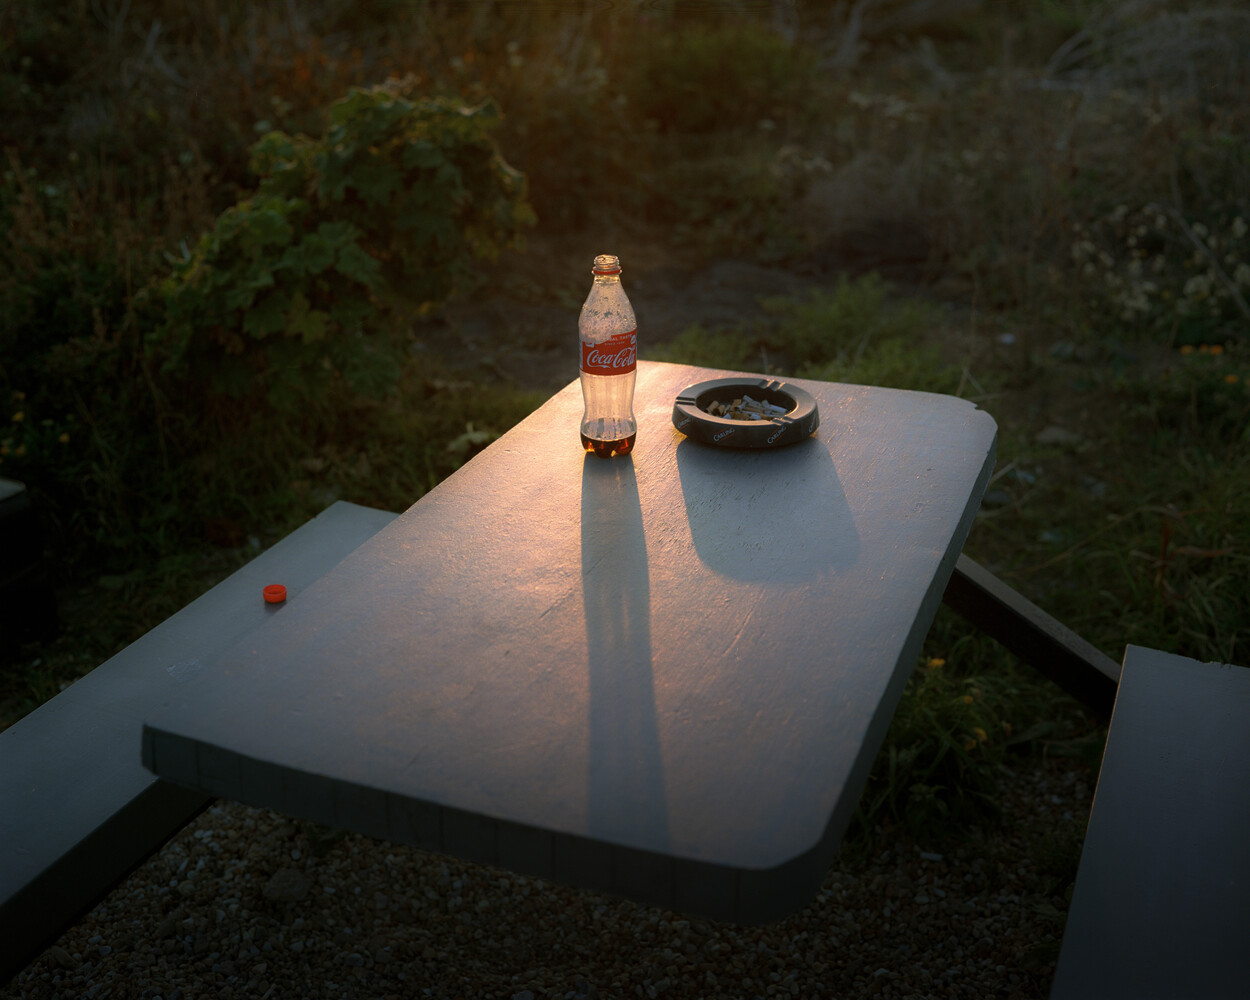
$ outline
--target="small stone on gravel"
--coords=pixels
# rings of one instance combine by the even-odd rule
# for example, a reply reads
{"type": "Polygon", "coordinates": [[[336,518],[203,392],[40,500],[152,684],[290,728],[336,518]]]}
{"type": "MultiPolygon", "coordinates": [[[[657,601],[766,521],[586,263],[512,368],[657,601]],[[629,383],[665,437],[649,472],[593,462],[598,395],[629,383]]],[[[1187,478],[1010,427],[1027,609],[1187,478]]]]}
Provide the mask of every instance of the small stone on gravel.
{"type": "Polygon", "coordinates": [[[308,895],[310,883],[299,871],[289,868],[283,868],[275,872],[267,882],[263,890],[264,897],[274,902],[291,903],[302,901],[308,895]]]}

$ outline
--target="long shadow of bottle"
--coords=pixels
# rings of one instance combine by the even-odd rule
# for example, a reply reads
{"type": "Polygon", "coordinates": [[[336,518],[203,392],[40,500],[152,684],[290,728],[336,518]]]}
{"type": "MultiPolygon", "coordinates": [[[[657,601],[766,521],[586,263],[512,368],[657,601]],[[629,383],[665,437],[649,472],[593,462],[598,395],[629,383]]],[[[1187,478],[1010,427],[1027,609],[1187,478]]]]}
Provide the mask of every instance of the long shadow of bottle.
{"type": "Polygon", "coordinates": [[[656,851],[664,850],[669,840],[667,803],[652,670],[650,584],[641,508],[632,460],[618,458],[607,461],[588,455],[583,466],[581,522],[582,581],[587,638],[589,681],[589,733],[588,816],[591,836],[656,851]]]}

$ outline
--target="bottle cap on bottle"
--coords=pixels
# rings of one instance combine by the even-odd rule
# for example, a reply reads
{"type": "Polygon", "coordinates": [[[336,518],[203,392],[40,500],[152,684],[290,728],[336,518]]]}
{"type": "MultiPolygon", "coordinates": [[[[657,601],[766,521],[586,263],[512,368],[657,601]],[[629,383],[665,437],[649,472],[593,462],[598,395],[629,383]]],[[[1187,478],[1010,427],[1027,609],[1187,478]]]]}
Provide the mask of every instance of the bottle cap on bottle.
{"type": "Polygon", "coordinates": [[[598,275],[618,274],[621,270],[619,257],[612,255],[597,255],[594,260],[594,264],[591,272],[598,275]]]}

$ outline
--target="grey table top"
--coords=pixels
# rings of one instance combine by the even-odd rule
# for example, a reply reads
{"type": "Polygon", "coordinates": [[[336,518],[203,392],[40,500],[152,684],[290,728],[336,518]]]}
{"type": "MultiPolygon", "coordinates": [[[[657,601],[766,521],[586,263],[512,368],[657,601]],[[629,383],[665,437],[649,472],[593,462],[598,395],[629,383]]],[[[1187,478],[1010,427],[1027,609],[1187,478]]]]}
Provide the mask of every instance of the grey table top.
{"type": "Polygon", "coordinates": [[[754,452],[712,448],[685,439],[670,423],[673,398],[688,384],[730,373],[677,365],[641,363],[635,405],[640,435],[630,459],[597,460],[579,448],[580,390],[572,383],[421,500],[217,661],[175,704],[145,724],[143,760],[154,773],[182,784],[311,819],[719,918],[763,921],[793,910],[813,895],[847,825],[979,504],[994,461],[995,422],[968,401],[930,394],[798,380],[818,400],[822,425],[810,440],[784,448],[754,452]]]}

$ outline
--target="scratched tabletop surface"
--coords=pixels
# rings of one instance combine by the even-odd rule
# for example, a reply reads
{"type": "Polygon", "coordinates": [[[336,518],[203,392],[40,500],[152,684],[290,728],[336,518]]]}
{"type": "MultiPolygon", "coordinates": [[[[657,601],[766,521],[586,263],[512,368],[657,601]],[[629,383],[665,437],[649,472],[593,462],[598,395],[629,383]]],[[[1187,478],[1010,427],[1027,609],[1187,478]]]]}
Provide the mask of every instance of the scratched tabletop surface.
{"type": "Polygon", "coordinates": [[[629,458],[597,459],[580,449],[581,393],[574,381],[202,671],[144,730],[143,761],[154,773],[181,784],[308,819],[719,918],[757,922],[790,912],[810,899],[843,835],[975,514],[994,461],[996,423],[971,403],[949,396],[795,379],[819,402],[820,429],[799,444],[747,452],[688,441],[671,423],[673,401],[686,385],[735,373],[642,361],[636,389],[637,443],[629,458]]]}

